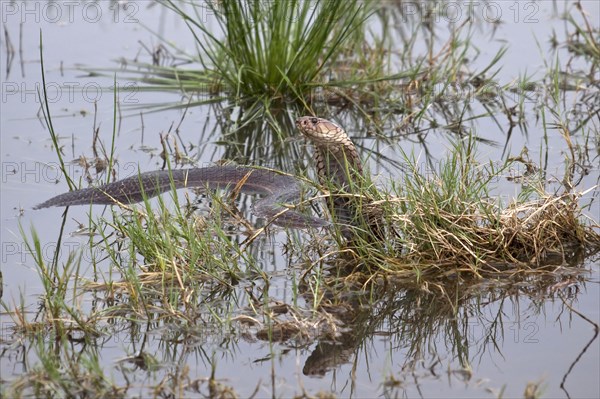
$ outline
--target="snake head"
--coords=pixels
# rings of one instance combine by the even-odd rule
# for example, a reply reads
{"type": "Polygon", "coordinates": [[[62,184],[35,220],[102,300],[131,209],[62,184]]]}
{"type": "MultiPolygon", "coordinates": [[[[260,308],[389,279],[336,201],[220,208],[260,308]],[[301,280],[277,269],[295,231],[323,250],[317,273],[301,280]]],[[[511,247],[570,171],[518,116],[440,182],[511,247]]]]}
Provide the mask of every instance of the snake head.
{"type": "Polygon", "coordinates": [[[340,185],[348,180],[348,176],[346,176],[348,169],[352,169],[362,175],[362,162],[354,144],[346,133],[343,128],[332,122],[325,119],[309,116],[304,116],[296,119],[296,126],[301,133],[310,140],[315,148],[315,159],[318,174],[322,180],[326,177],[334,177],[340,185]]]}
{"type": "Polygon", "coordinates": [[[321,118],[309,116],[304,116],[296,119],[295,123],[299,131],[316,145],[318,146],[339,145],[344,141],[348,140],[348,136],[342,128],[336,124],[328,120],[321,118]]]}

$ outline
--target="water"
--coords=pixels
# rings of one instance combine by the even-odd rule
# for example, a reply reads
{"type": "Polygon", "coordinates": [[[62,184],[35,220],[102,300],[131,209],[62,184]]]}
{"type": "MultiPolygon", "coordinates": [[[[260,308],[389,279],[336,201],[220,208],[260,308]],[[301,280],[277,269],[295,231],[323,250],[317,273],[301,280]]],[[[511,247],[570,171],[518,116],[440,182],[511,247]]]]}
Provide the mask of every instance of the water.
{"type": "MultiPolygon", "coordinates": [[[[599,267],[593,258],[582,266],[586,274],[524,284],[517,279],[497,282],[486,289],[465,281],[448,288],[459,307],[439,302],[439,296],[396,287],[396,291],[374,288],[377,299],[371,307],[360,306],[360,297],[343,313],[350,331],[340,331],[337,346],[308,337],[289,342],[273,344],[254,338],[260,327],[233,322],[228,330],[214,324],[210,316],[191,325],[154,322],[147,325],[107,320],[97,343],[101,366],[117,385],[125,385],[124,373],[134,386],[127,395],[140,394],[188,366],[191,381],[198,379],[203,393],[214,366],[215,378],[245,398],[257,390],[257,397],[298,395],[302,393],[333,392],[342,397],[404,396],[409,397],[493,397],[502,390],[504,398],[522,396],[527,383],[540,382],[546,397],[599,397],[600,347],[592,325],[567,308],[567,304],[592,321],[599,323],[599,267]],[[142,352],[157,359],[157,366],[135,366],[130,357],[142,352]]],[[[98,126],[104,145],[110,145],[113,107],[112,77],[87,76],[72,67],[79,64],[96,67],[114,66],[113,59],[151,58],[139,45],[157,46],[158,40],[143,27],[156,30],[182,48],[193,49],[193,41],[182,22],[157,6],[148,7],[146,3],[42,3],[2,2],[2,22],[17,53],[7,72],[7,41],[2,39],[2,114],[1,125],[2,169],[1,215],[3,292],[1,380],[12,381],[37,364],[37,355],[30,342],[16,346],[12,332],[13,322],[8,311],[24,301],[26,317],[33,319],[43,288],[31,254],[27,253],[19,228],[36,227],[48,262],[53,257],[63,209],[32,211],[31,206],[68,189],[57,169],[56,156],[42,121],[36,91],[40,83],[39,32],[43,32],[44,56],[52,117],[68,162],[92,154],[93,129],[98,126]]],[[[475,39],[482,52],[476,62],[484,64],[503,43],[509,46],[498,80],[508,82],[522,74],[542,75],[543,58],[552,32],[564,36],[564,23],[555,17],[553,2],[524,3],[516,16],[515,4],[499,4],[503,18],[494,37],[486,27],[475,39]]],[[[117,142],[118,174],[123,177],[161,167],[159,135],[173,130],[181,120],[181,111],[131,113],[125,106],[179,100],[178,94],[140,92],[136,83],[116,75],[123,107],[119,112],[134,115],[120,120],[117,142]]],[[[272,278],[267,289],[270,299],[290,303],[296,286],[292,276],[302,260],[283,252],[288,236],[282,233],[256,244],[255,253],[261,268],[272,278]]],[[[533,120],[535,104],[528,104],[528,134],[512,133],[506,153],[516,156],[526,144],[532,160],[549,158],[549,173],[562,177],[564,140],[554,131],[545,145],[541,126],[533,120]]],[[[198,133],[219,128],[211,107],[191,108],[178,129],[184,141],[201,147],[199,164],[215,161],[228,153],[225,145],[213,143],[220,137],[198,133]]],[[[249,279],[206,306],[206,313],[223,311],[236,304],[235,315],[247,314],[247,290],[257,283],[249,279]]],[[[499,143],[500,147],[481,145],[479,157],[500,161],[505,135],[492,120],[487,118],[477,123],[479,135],[499,143]]],[[[390,145],[372,140],[358,140],[364,151],[377,147],[393,158],[398,146],[422,151],[421,146],[404,140],[390,145]]],[[[88,208],[71,208],[65,228],[71,234],[87,221],[88,208]]],[[[439,160],[449,146],[446,135],[432,133],[427,141],[429,151],[439,160]]],[[[86,248],[87,237],[73,234],[62,241],[63,259],[69,250],[86,248]]],[[[370,164],[373,171],[381,174],[382,185],[396,173],[392,163],[370,164]]],[[[600,11],[596,2],[582,2],[593,24],[598,27],[600,11]]],[[[600,177],[596,160],[580,187],[590,188],[600,177]]],[[[498,193],[508,198],[518,191],[518,184],[499,182],[498,193]]],[[[85,178],[80,167],[69,163],[70,175],[85,178]]],[[[84,304],[90,309],[103,303],[101,292],[96,303],[91,296],[84,304]]],[[[587,212],[597,221],[600,217],[597,200],[587,212]]],[[[312,299],[305,291],[299,297],[299,309],[312,299]]],[[[84,262],[83,275],[91,276],[92,266],[84,262]]],[[[75,352],[89,349],[74,342],[75,352]]],[[[318,328],[332,328],[326,319],[318,328]]],[[[310,242],[310,236],[301,235],[303,242],[310,242]]],[[[583,201],[592,201],[594,191],[583,201]]]]}

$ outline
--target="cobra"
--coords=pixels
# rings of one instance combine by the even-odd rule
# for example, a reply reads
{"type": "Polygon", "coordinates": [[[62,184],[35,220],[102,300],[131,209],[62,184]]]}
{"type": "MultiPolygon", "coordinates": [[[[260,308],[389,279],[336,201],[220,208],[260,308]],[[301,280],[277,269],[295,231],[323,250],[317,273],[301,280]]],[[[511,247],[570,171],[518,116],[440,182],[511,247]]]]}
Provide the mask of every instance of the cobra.
{"type": "MultiPolygon", "coordinates": [[[[329,221],[304,214],[284,204],[296,202],[301,198],[302,185],[299,179],[279,171],[246,166],[210,166],[212,167],[151,171],[100,186],[71,191],[52,198],[34,207],[36,209],[59,206],[99,204],[134,203],[153,197],[170,190],[193,187],[212,189],[235,189],[245,193],[264,196],[253,205],[253,213],[257,216],[269,219],[276,225],[295,228],[325,227],[332,225],[329,221]]],[[[356,211],[350,198],[336,195],[345,192],[355,180],[363,176],[363,166],[354,144],[343,129],[333,122],[318,117],[304,116],[296,120],[297,129],[315,146],[315,160],[318,178],[322,185],[327,185],[333,195],[329,206],[334,222],[346,225],[352,225],[356,211]]]]}

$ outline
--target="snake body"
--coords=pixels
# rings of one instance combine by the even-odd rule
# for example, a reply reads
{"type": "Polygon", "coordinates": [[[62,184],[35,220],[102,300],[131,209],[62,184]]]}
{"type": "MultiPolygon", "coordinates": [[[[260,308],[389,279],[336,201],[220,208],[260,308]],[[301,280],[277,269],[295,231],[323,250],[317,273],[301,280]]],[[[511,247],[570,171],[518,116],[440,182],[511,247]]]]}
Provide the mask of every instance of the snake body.
{"type": "Polygon", "coordinates": [[[233,189],[237,187],[242,192],[249,194],[257,194],[264,197],[253,204],[253,211],[257,216],[272,219],[274,224],[284,227],[302,228],[315,227],[323,227],[329,225],[328,221],[310,216],[288,208],[283,205],[299,200],[302,193],[302,186],[297,178],[273,170],[254,168],[246,166],[212,166],[212,167],[151,171],[97,187],[92,187],[71,191],[52,198],[34,207],[36,209],[58,206],[85,205],[93,204],[108,205],[119,203],[127,204],[143,201],[144,197],[150,198],[170,190],[190,187],[213,189],[233,189]]]}
{"type": "MultiPolygon", "coordinates": [[[[34,207],[36,209],[59,206],[99,204],[132,203],[161,194],[174,188],[203,187],[210,189],[234,189],[251,194],[258,194],[264,196],[253,205],[253,213],[271,220],[276,225],[295,228],[322,227],[330,225],[328,221],[301,213],[283,205],[299,200],[302,192],[302,185],[298,179],[278,171],[242,166],[214,166],[212,167],[151,171],[100,186],[71,191],[52,198],[34,207]]],[[[353,143],[342,128],[330,121],[320,118],[306,116],[296,119],[296,125],[300,132],[312,142],[315,148],[315,158],[317,174],[321,184],[335,187],[337,191],[346,191],[363,173],[361,160],[353,143]]],[[[330,209],[335,221],[345,224],[353,224],[355,211],[348,197],[334,196],[330,204],[330,209]]]]}

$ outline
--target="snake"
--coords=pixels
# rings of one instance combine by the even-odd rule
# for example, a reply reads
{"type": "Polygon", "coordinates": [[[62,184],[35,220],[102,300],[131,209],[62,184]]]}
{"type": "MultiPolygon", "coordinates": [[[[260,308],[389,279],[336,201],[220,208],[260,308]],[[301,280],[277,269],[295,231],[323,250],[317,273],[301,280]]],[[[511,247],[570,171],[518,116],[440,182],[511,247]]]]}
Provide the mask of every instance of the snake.
{"type": "MultiPolygon", "coordinates": [[[[320,218],[302,213],[287,204],[299,201],[303,193],[303,185],[300,179],[280,171],[249,166],[229,165],[219,165],[206,167],[168,170],[159,170],[146,172],[107,184],[70,191],[56,196],[35,206],[34,209],[96,204],[100,205],[127,204],[139,202],[171,190],[183,188],[225,189],[263,196],[252,205],[252,213],[259,217],[265,218],[275,225],[294,228],[317,228],[331,226],[333,222],[320,218]]],[[[363,176],[363,166],[359,155],[354,144],[343,128],[331,121],[313,116],[304,116],[296,119],[295,124],[300,133],[308,139],[314,147],[314,157],[318,179],[333,194],[346,192],[355,182],[363,176]]],[[[352,225],[356,211],[348,197],[334,196],[328,205],[333,221],[345,225],[352,225]]]]}

